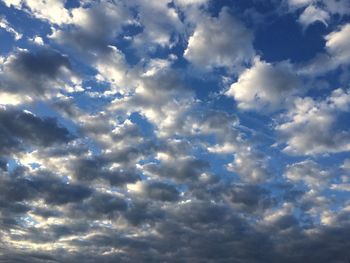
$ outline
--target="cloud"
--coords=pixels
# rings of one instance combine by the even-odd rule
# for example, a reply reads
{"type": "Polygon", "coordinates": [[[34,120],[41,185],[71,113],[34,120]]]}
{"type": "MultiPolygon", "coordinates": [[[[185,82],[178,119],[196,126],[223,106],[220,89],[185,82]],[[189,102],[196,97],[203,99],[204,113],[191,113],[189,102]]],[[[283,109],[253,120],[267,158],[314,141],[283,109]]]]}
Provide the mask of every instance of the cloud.
{"type": "Polygon", "coordinates": [[[109,110],[120,113],[129,114],[136,112],[140,113],[143,116],[155,127],[155,131],[161,136],[165,137],[180,131],[183,123],[185,114],[189,112],[195,102],[193,96],[193,91],[183,83],[181,76],[174,70],[164,69],[156,74],[148,77],[139,78],[136,84],[135,92],[121,98],[118,98],[113,101],[109,107],[109,110]],[[157,93],[157,97],[153,96],[157,93]]]}
{"type": "Polygon", "coordinates": [[[160,201],[168,201],[173,202],[179,200],[179,193],[175,186],[170,184],[168,184],[158,181],[152,181],[142,182],[140,181],[135,184],[127,186],[129,191],[136,194],[146,198],[148,198],[160,201]]]}
{"type": "Polygon", "coordinates": [[[192,181],[196,181],[199,176],[204,169],[208,168],[209,164],[208,162],[203,160],[197,159],[192,156],[185,156],[181,158],[175,158],[170,156],[166,156],[161,162],[159,165],[154,163],[147,164],[143,166],[144,173],[152,178],[169,178],[173,179],[178,182],[192,181]]]}
{"type": "Polygon", "coordinates": [[[297,93],[300,93],[300,81],[294,72],[292,66],[287,62],[282,62],[273,64],[262,61],[258,58],[256,58],[252,67],[243,71],[236,82],[232,84],[225,94],[230,97],[233,97],[237,102],[239,108],[245,110],[265,110],[269,111],[277,109],[288,103],[290,96],[297,93]]]}
{"type": "Polygon", "coordinates": [[[326,187],[328,183],[332,176],[332,174],[330,171],[322,170],[317,163],[311,160],[307,160],[287,166],[285,174],[286,178],[287,178],[293,182],[302,182],[312,189],[316,190],[323,187],[326,187]]]}
{"type": "Polygon", "coordinates": [[[175,9],[169,5],[169,1],[165,0],[151,0],[146,3],[141,0],[130,1],[130,5],[138,10],[138,17],[137,21],[143,29],[141,33],[134,36],[132,40],[135,47],[141,51],[138,52],[142,53],[154,50],[155,46],[170,47],[174,45],[179,39],[178,35],[184,28],[179,16],[175,9]]]}
{"type": "Polygon", "coordinates": [[[314,0],[288,0],[288,4],[292,7],[301,7],[305,6],[314,2],[314,0]]]}
{"type": "Polygon", "coordinates": [[[60,25],[68,22],[70,19],[69,11],[64,7],[64,3],[59,0],[38,1],[32,0],[23,0],[25,1],[17,0],[3,0],[7,6],[12,6],[18,9],[24,10],[35,17],[46,20],[51,23],[60,25]]]}
{"type": "Polygon", "coordinates": [[[348,91],[340,89],[335,89],[325,100],[317,101],[309,97],[296,99],[293,107],[284,117],[282,122],[276,126],[276,129],[286,141],[287,146],[283,150],[289,154],[304,155],[314,155],[327,153],[342,152],[350,150],[349,139],[350,134],[337,125],[337,119],[343,114],[347,115],[349,110],[349,105],[350,99],[348,91]]]}
{"type": "Polygon", "coordinates": [[[320,73],[348,65],[347,23],[325,36],[325,51],[307,65],[296,65],[294,55],[283,61],[266,60],[275,43],[261,49],[260,32],[270,29],[270,20],[287,18],[306,27],[320,20],[333,29],[339,21],[346,23],[346,1],[290,0],[288,12],[297,12],[292,15],[280,12],[286,1],[271,1],[262,5],[256,1],[233,4],[228,1],[189,0],[63,1],[3,0],[4,17],[0,24],[6,31],[23,33],[23,39],[15,43],[9,51],[0,50],[0,105],[0,127],[0,262],[92,262],[167,262],[171,263],[190,262],[277,263],[284,262],[337,263],[347,261],[349,242],[349,160],[348,156],[350,136],[347,122],[350,108],[350,96],[347,87],[331,90],[344,77],[336,70],[329,75],[320,73]],[[309,83],[327,82],[326,89],[318,89],[309,83]],[[336,12],[335,7],[345,8],[336,12]]]}
{"type": "Polygon", "coordinates": [[[1,17],[0,18],[0,28],[6,29],[5,30],[13,35],[16,41],[20,40],[23,36],[23,35],[15,30],[5,18],[1,17]]]}
{"type": "Polygon", "coordinates": [[[347,37],[350,31],[350,24],[344,24],[337,30],[330,33],[325,36],[325,52],[317,54],[314,58],[307,62],[300,65],[298,71],[303,74],[314,75],[319,75],[329,71],[335,70],[339,67],[348,65],[349,58],[350,43],[347,37]]]}
{"type": "Polygon", "coordinates": [[[40,118],[29,112],[25,111],[21,111],[9,108],[0,108],[0,117],[1,123],[0,128],[1,140],[0,153],[5,154],[14,153],[22,150],[26,150],[26,146],[30,148],[34,146],[39,147],[45,147],[59,143],[67,143],[75,137],[65,128],[60,126],[55,118],[40,118]]]}
{"type": "Polygon", "coordinates": [[[307,7],[300,16],[299,18],[299,22],[305,27],[306,27],[316,22],[320,22],[327,26],[330,18],[330,15],[325,11],[312,5],[311,5],[307,7]]]}
{"type": "MultiPolygon", "coordinates": [[[[105,4],[97,3],[90,4],[92,5],[75,8],[71,11],[71,17],[69,21],[66,21],[65,25],[52,32],[50,38],[61,44],[69,45],[75,48],[86,56],[89,52],[92,55],[97,52],[103,52],[108,49],[108,45],[112,44],[117,34],[121,32],[122,26],[130,23],[131,17],[128,10],[125,5],[119,2],[118,3],[106,2],[105,4]]],[[[100,54],[94,54],[98,56],[100,54]]]]}
{"type": "Polygon", "coordinates": [[[270,177],[266,159],[250,149],[248,146],[245,150],[243,147],[243,149],[234,154],[234,158],[233,162],[232,162],[227,165],[227,169],[238,174],[243,181],[248,182],[262,182],[266,180],[270,177]]]}
{"type": "Polygon", "coordinates": [[[194,5],[201,5],[206,4],[210,1],[206,0],[177,0],[175,1],[178,5],[182,6],[186,6],[185,7],[187,6],[194,5]]]}
{"type": "Polygon", "coordinates": [[[42,49],[34,53],[27,51],[19,51],[9,55],[5,60],[0,71],[0,95],[4,98],[10,98],[8,101],[4,100],[5,104],[18,104],[22,102],[29,102],[38,99],[49,98],[58,94],[61,92],[66,92],[68,93],[81,90],[79,77],[72,71],[69,59],[65,56],[56,51],[47,49],[42,49]]]}
{"type": "Polygon", "coordinates": [[[258,213],[267,209],[268,208],[273,206],[277,202],[270,195],[269,191],[257,185],[243,184],[239,185],[234,185],[227,189],[227,194],[225,191],[223,194],[233,206],[235,208],[241,211],[252,213],[258,213]]]}
{"type": "Polygon", "coordinates": [[[238,20],[231,15],[227,9],[223,9],[217,18],[214,18],[204,14],[198,17],[193,35],[188,40],[188,45],[184,53],[185,58],[199,68],[210,69],[214,67],[226,67],[230,69],[236,69],[240,67],[245,63],[248,63],[255,53],[252,45],[253,39],[252,33],[238,20]]]}
{"type": "Polygon", "coordinates": [[[348,38],[346,37],[350,32],[350,24],[346,24],[341,27],[339,31],[336,31],[329,34],[325,37],[326,41],[326,48],[329,53],[333,58],[334,59],[336,64],[341,64],[348,63],[350,56],[348,55],[350,50],[350,42],[348,38]]]}

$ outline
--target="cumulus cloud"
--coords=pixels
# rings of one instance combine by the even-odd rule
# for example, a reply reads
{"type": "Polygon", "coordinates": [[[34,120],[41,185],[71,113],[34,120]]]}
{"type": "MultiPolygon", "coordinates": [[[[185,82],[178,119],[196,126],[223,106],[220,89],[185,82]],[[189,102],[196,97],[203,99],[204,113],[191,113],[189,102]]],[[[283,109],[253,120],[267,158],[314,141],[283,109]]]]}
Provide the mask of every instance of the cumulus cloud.
{"type": "Polygon", "coordinates": [[[350,148],[349,141],[350,135],[348,131],[337,126],[337,119],[342,115],[348,115],[350,98],[348,90],[336,89],[324,100],[318,101],[309,97],[296,99],[293,108],[283,117],[284,121],[277,125],[276,129],[286,141],[287,146],[284,149],[285,152],[293,154],[310,155],[348,151],[350,148]]]}
{"type": "Polygon", "coordinates": [[[96,3],[92,3],[91,6],[83,6],[78,8],[74,8],[71,12],[70,20],[65,22],[66,25],[54,31],[50,36],[51,38],[59,43],[73,46],[86,55],[87,49],[91,53],[105,50],[111,43],[120,31],[123,25],[129,23],[131,18],[128,9],[120,2],[115,3],[107,2],[104,4],[96,3]]]}
{"type": "Polygon", "coordinates": [[[311,160],[307,160],[302,162],[293,164],[288,166],[285,173],[286,178],[294,182],[303,182],[312,189],[316,189],[327,186],[328,181],[332,175],[331,171],[326,171],[321,169],[318,164],[311,160]]]}
{"type": "Polygon", "coordinates": [[[290,96],[296,93],[300,92],[300,82],[297,75],[294,72],[292,67],[288,62],[284,62],[273,64],[262,61],[258,58],[256,58],[252,67],[243,71],[236,82],[232,84],[225,94],[226,95],[235,99],[238,105],[238,107],[244,110],[263,110],[261,109],[272,110],[278,108],[290,100],[290,96]]]}
{"type": "MultiPolygon", "coordinates": [[[[350,108],[350,97],[348,88],[330,90],[340,77],[337,70],[330,77],[321,73],[348,64],[348,28],[345,24],[326,36],[325,52],[314,59],[310,66],[293,64],[294,56],[284,61],[268,60],[265,51],[273,52],[271,46],[261,49],[259,33],[261,29],[269,29],[270,23],[252,22],[252,12],[267,20],[276,18],[276,11],[264,13],[273,5],[280,17],[280,1],[271,1],[261,9],[255,0],[233,6],[227,1],[188,0],[64,1],[3,0],[0,26],[11,34],[5,44],[14,45],[9,49],[0,47],[0,262],[131,262],[212,262],[277,263],[284,262],[337,263],[347,261],[349,242],[349,166],[350,136],[347,122],[350,108]],[[330,83],[322,90],[311,86],[318,80],[330,83]]],[[[334,29],[337,21],[345,21],[346,1],[289,0],[289,11],[302,15],[288,16],[306,27],[319,20],[334,29]]]]}
{"type": "Polygon", "coordinates": [[[154,45],[158,45],[164,47],[170,47],[174,45],[178,41],[178,37],[175,37],[183,30],[183,25],[178,14],[175,9],[169,5],[169,1],[165,0],[153,0],[146,2],[138,0],[134,0],[129,3],[133,6],[136,6],[139,11],[139,19],[137,20],[143,28],[143,32],[137,35],[133,39],[133,43],[135,47],[144,51],[144,52],[151,51],[154,47],[154,45]]]}
{"type": "Polygon", "coordinates": [[[9,108],[4,107],[0,108],[0,113],[1,127],[0,125],[1,142],[0,151],[2,154],[6,154],[20,150],[24,150],[28,147],[35,146],[43,146],[45,147],[57,143],[65,143],[73,139],[73,137],[67,129],[59,126],[56,119],[52,118],[41,118],[27,111],[21,111],[9,108]]]}
{"type": "Polygon", "coordinates": [[[159,182],[155,181],[148,181],[144,182],[138,182],[135,184],[131,184],[127,186],[128,190],[136,194],[136,195],[140,195],[141,197],[148,198],[160,201],[175,201],[179,200],[179,192],[174,185],[164,183],[160,181],[159,182]]]}
{"type": "Polygon", "coordinates": [[[67,23],[70,19],[69,11],[64,7],[64,2],[59,0],[39,1],[27,0],[23,1],[19,0],[4,0],[6,5],[16,7],[16,8],[26,10],[27,12],[35,17],[49,21],[51,23],[58,24],[62,24],[67,23]]]}
{"type": "Polygon", "coordinates": [[[349,59],[349,55],[350,43],[349,39],[346,37],[350,32],[350,24],[344,24],[340,29],[340,30],[333,32],[329,34],[325,37],[326,41],[326,48],[337,64],[341,64],[348,63],[349,59]]]}
{"type": "Polygon", "coordinates": [[[322,74],[326,72],[334,70],[342,66],[348,65],[349,61],[349,53],[350,43],[347,37],[350,31],[350,24],[343,24],[339,29],[334,31],[330,33],[325,36],[325,52],[317,54],[314,58],[307,62],[300,65],[299,72],[303,74],[307,74],[318,75],[322,74]]]}
{"type": "Polygon", "coordinates": [[[252,44],[253,40],[253,36],[250,30],[245,27],[242,22],[232,16],[227,9],[223,9],[217,18],[211,17],[204,15],[199,16],[193,35],[188,40],[188,45],[184,53],[184,57],[196,66],[200,68],[209,69],[215,67],[239,68],[243,63],[248,63],[254,54],[254,50],[252,44]]]}
{"type": "Polygon", "coordinates": [[[3,99],[1,104],[17,104],[22,102],[31,101],[36,99],[53,97],[62,92],[66,92],[81,91],[81,79],[72,71],[70,62],[67,56],[65,56],[53,50],[43,49],[34,53],[27,51],[19,51],[9,55],[5,60],[0,70],[0,95],[3,99]]]}

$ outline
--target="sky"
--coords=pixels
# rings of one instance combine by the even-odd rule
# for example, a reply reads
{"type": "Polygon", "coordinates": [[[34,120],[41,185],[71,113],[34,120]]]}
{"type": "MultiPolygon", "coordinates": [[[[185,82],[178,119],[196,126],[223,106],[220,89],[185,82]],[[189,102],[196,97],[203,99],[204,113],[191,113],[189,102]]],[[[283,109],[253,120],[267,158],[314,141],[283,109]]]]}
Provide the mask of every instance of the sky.
{"type": "Polygon", "coordinates": [[[42,0],[0,0],[0,263],[73,263],[148,262],[177,263],[349,263],[350,256],[350,0],[42,0]]]}

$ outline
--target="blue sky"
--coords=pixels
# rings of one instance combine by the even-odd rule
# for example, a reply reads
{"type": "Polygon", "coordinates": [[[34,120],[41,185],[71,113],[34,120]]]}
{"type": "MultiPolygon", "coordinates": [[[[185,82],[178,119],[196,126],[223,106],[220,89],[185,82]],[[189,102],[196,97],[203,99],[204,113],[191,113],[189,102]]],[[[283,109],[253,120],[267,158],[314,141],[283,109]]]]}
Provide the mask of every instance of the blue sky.
{"type": "Polygon", "coordinates": [[[346,0],[131,0],[74,0],[0,0],[0,262],[222,262],[253,263],[296,262],[340,263],[349,261],[350,201],[350,2],[346,0]]]}

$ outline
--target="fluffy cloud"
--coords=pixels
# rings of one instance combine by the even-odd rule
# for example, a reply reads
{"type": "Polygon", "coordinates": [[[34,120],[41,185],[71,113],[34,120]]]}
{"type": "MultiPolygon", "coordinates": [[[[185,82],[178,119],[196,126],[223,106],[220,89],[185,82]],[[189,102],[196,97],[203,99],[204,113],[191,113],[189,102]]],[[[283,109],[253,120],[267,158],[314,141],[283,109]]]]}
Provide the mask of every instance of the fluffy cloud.
{"type": "Polygon", "coordinates": [[[275,109],[287,102],[289,97],[294,93],[301,92],[298,90],[300,87],[300,82],[297,75],[293,71],[292,66],[287,62],[282,62],[274,65],[260,60],[259,58],[256,58],[252,67],[244,71],[238,78],[237,82],[233,83],[225,94],[235,99],[238,105],[238,107],[244,110],[249,110],[253,109],[258,110],[264,109],[271,110],[275,109]]]}
{"type": "MultiPolygon", "coordinates": [[[[277,18],[275,11],[264,13],[274,4],[280,17],[280,0],[262,6],[253,0],[232,6],[228,1],[187,0],[63,1],[3,0],[0,27],[7,31],[4,43],[14,45],[9,49],[0,49],[0,105],[0,126],[0,262],[131,262],[206,262],[337,263],[347,261],[349,242],[349,160],[348,156],[350,136],[347,122],[350,108],[350,96],[346,86],[342,89],[329,90],[340,77],[337,71],[319,77],[320,71],[292,64],[295,56],[283,61],[266,61],[265,51],[275,52],[270,47],[261,48],[259,32],[269,28],[271,19],[277,18]],[[329,82],[326,90],[316,89],[310,84],[318,81],[329,82]],[[24,35],[14,44],[15,31],[24,35]],[[232,84],[224,95],[221,90],[232,84]],[[238,106],[232,107],[232,97],[238,106]]],[[[288,16],[307,26],[319,20],[334,28],[336,22],[333,15],[346,15],[346,1],[327,1],[289,0],[289,10],[302,16],[288,16]],[[340,6],[344,8],[341,12],[333,9],[340,6]]],[[[348,64],[347,23],[327,36],[325,53],[310,63],[333,62],[324,66],[324,71],[348,64]]]]}
{"type": "Polygon", "coordinates": [[[37,1],[33,0],[24,0],[26,1],[18,0],[4,0],[5,4],[9,6],[13,6],[19,9],[25,10],[30,14],[38,18],[47,20],[51,23],[58,24],[62,24],[67,23],[70,19],[69,11],[64,7],[64,2],[60,0],[37,1]]]}
{"type": "Polygon", "coordinates": [[[3,107],[0,109],[0,113],[1,127],[0,125],[1,142],[0,151],[2,154],[6,154],[20,150],[24,150],[28,147],[35,146],[42,146],[46,147],[52,144],[59,143],[65,143],[71,140],[73,137],[67,129],[59,126],[56,119],[50,118],[42,119],[27,111],[21,111],[3,107]]]}
{"type": "Polygon", "coordinates": [[[27,51],[19,51],[9,55],[5,60],[0,70],[0,96],[4,98],[3,102],[6,104],[17,104],[21,102],[31,101],[39,98],[50,98],[62,92],[66,92],[81,91],[81,79],[72,71],[69,59],[65,56],[53,50],[43,49],[34,53],[27,51]]]}
{"type": "Polygon", "coordinates": [[[325,36],[325,51],[327,52],[317,54],[314,58],[307,62],[300,65],[299,72],[303,74],[312,75],[320,75],[326,72],[334,70],[342,66],[348,65],[349,61],[349,55],[350,43],[347,37],[350,31],[350,24],[344,24],[337,30],[330,33],[325,36]]]}
{"type": "Polygon", "coordinates": [[[336,31],[329,34],[325,37],[326,41],[326,47],[329,53],[335,61],[336,64],[341,64],[348,63],[350,56],[349,57],[350,46],[350,42],[348,38],[345,36],[348,36],[350,32],[350,24],[346,24],[341,27],[339,31],[336,31]]]}
{"type": "Polygon", "coordinates": [[[127,8],[122,4],[118,2],[118,4],[110,2],[106,2],[105,4],[93,3],[92,6],[75,8],[71,11],[71,17],[69,21],[66,21],[65,25],[52,33],[50,37],[59,43],[69,45],[77,48],[80,52],[84,53],[88,50],[91,54],[104,51],[111,43],[120,31],[123,25],[126,25],[129,21],[130,16],[127,8]]]}
{"type": "Polygon", "coordinates": [[[184,57],[196,66],[201,68],[205,68],[209,69],[215,67],[239,68],[244,62],[249,62],[254,53],[254,50],[252,45],[253,39],[252,33],[238,20],[231,15],[227,9],[223,9],[217,18],[209,17],[205,15],[199,15],[193,35],[189,38],[187,48],[184,53],[184,57]]]}
{"type": "Polygon", "coordinates": [[[341,89],[333,90],[331,95],[324,100],[316,101],[309,97],[296,99],[293,109],[286,115],[283,122],[275,128],[286,140],[287,145],[284,149],[285,152],[293,154],[310,155],[337,152],[349,151],[350,147],[349,141],[350,135],[348,131],[337,126],[337,120],[342,115],[347,116],[349,112],[350,100],[349,92],[341,89]]]}
{"type": "Polygon", "coordinates": [[[178,40],[176,36],[182,31],[183,25],[178,14],[175,9],[169,5],[169,1],[165,0],[152,0],[147,2],[147,3],[141,0],[134,0],[129,2],[131,6],[136,6],[139,11],[139,17],[138,21],[143,28],[143,32],[137,35],[133,39],[133,43],[137,49],[140,49],[144,51],[152,51],[155,45],[166,47],[174,45],[178,40]],[[149,48],[145,48],[146,45],[149,48]]]}
{"type": "Polygon", "coordinates": [[[332,175],[329,171],[322,170],[316,162],[309,160],[307,160],[302,162],[293,164],[287,167],[285,174],[286,178],[294,182],[299,182],[297,181],[303,182],[309,187],[313,189],[317,189],[321,187],[325,187],[332,175]]]}

